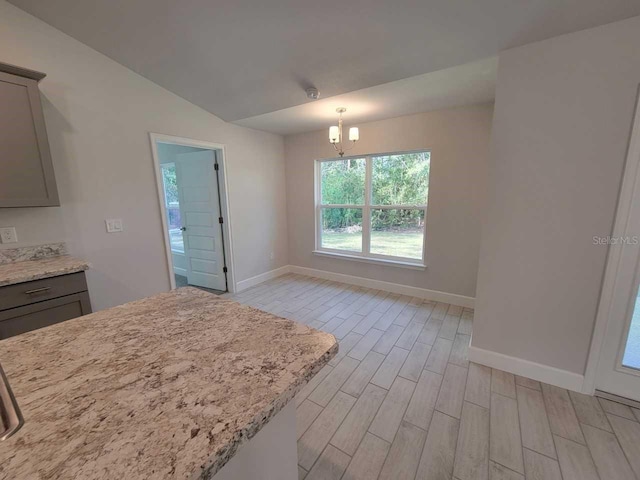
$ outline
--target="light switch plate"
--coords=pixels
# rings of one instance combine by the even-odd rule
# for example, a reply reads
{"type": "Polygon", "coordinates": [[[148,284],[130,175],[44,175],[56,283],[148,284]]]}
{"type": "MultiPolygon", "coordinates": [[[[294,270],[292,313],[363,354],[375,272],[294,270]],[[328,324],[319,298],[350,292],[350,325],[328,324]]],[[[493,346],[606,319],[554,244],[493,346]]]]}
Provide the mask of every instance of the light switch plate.
{"type": "Polygon", "coordinates": [[[2,244],[11,243],[15,243],[18,241],[15,227],[0,227],[0,240],[2,244]]]}
{"type": "Polygon", "coordinates": [[[123,230],[123,226],[122,219],[106,219],[105,221],[107,233],[113,233],[122,232],[123,230]]]}

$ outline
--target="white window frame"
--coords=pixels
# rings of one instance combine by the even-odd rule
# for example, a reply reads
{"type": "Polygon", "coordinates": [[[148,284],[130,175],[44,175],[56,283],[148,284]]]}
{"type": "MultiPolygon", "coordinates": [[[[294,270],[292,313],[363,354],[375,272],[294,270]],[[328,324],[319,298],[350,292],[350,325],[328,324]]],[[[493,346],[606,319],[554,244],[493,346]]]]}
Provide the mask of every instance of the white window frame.
{"type": "Polygon", "coordinates": [[[315,203],[315,249],[313,253],[317,255],[354,260],[363,262],[389,265],[415,269],[426,269],[426,251],[427,239],[426,230],[428,199],[426,204],[410,205],[380,205],[372,204],[372,183],[373,157],[410,154],[415,153],[431,153],[429,149],[420,150],[348,156],[335,158],[316,159],[314,169],[315,203]],[[422,257],[419,259],[371,253],[371,211],[379,209],[423,210],[424,220],[422,228],[423,238],[422,257]],[[321,167],[323,163],[337,161],[353,160],[351,159],[365,159],[365,192],[364,204],[322,204],[321,167]],[[358,252],[322,247],[322,208],[333,208],[362,209],[362,252],[358,252]]]}

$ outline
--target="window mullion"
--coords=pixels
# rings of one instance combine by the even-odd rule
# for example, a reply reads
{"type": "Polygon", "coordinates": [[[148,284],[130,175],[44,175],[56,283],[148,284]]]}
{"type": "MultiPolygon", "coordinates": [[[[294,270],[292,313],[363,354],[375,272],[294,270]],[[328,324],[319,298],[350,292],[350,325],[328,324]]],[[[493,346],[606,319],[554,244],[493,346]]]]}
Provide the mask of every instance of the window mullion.
{"type": "Polygon", "coordinates": [[[372,160],[370,156],[366,156],[365,159],[365,199],[363,211],[363,228],[362,247],[364,255],[370,255],[371,231],[371,208],[370,208],[372,197],[372,160]]]}
{"type": "Polygon", "coordinates": [[[392,205],[370,205],[370,208],[374,209],[389,210],[423,210],[427,208],[427,205],[414,205],[410,204],[398,205],[392,205]]]}
{"type": "Polygon", "coordinates": [[[321,192],[322,188],[321,171],[321,162],[316,160],[314,166],[314,185],[315,193],[314,191],[315,203],[315,246],[316,250],[322,248],[322,196],[321,192]]]}

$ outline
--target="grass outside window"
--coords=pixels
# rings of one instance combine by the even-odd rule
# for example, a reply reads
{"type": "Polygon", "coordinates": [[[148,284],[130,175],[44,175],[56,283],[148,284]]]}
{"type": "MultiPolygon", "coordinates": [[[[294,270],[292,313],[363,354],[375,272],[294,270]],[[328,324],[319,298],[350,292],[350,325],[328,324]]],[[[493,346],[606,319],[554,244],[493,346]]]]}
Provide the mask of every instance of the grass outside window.
{"type": "Polygon", "coordinates": [[[425,226],[429,184],[430,152],[423,151],[317,161],[316,188],[318,195],[316,201],[316,213],[317,231],[316,250],[324,253],[353,254],[366,258],[393,260],[419,265],[424,264],[425,226]]]}

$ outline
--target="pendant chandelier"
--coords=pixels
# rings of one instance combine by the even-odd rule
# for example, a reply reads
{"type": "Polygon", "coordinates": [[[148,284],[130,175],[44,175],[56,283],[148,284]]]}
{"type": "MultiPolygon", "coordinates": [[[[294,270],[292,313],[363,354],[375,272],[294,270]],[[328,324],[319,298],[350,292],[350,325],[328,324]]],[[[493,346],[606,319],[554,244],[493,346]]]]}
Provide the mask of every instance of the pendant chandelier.
{"type": "Polygon", "coordinates": [[[341,107],[336,109],[336,111],[339,115],[338,124],[337,126],[331,126],[329,129],[329,140],[341,158],[345,152],[353,148],[355,144],[359,139],[359,131],[358,127],[351,127],[349,130],[349,141],[352,142],[350,146],[346,148],[344,146],[342,131],[343,125],[342,114],[346,112],[346,108],[341,107]]]}

